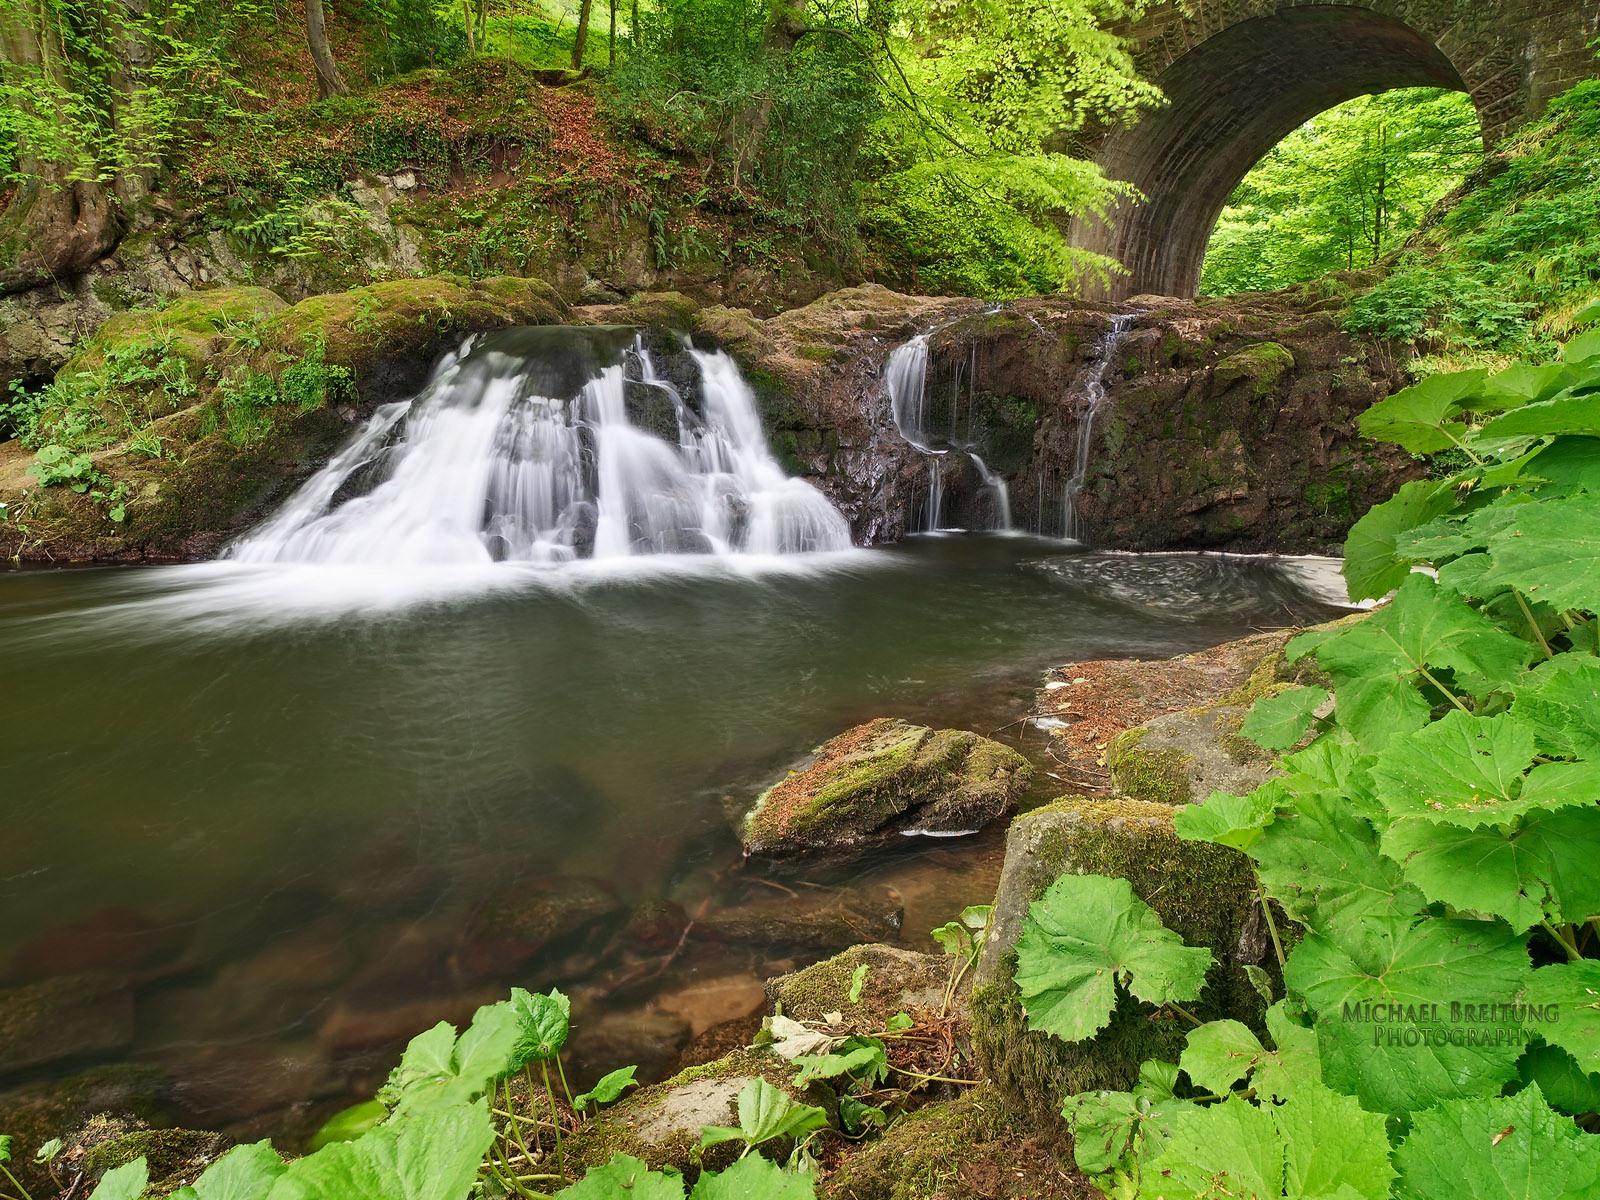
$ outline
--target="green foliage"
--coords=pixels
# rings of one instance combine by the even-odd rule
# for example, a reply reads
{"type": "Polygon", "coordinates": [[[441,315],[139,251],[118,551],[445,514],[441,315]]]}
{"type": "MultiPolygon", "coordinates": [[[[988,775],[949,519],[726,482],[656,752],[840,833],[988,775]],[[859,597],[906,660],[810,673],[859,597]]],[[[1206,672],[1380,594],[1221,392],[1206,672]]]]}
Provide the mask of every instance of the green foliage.
{"type": "MultiPolygon", "coordinates": [[[[1357,596],[1399,585],[1389,602],[1364,618],[1300,636],[1286,649],[1290,662],[1312,655],[1333,680],[1333,715],[1312,726],[1323,692],[1286,693],[1257,702],[1251,728],[1279,750],[1314,734],[1309,746],[1280,760],[1280,774],[1247,797],[1216,796],[1177,817],[1179,835],[1235,847],[1254,860],[1263,897],[1305,928],[1281,962],[1286,997],[1267,1011],[1266,1035],[1230,1019],[1194,1028],[1178,1065],[1193,1094],[1156,1089],[1067,1099],[1080,1165],[1123,1196],[1390,1196],[1413,1198],[1587,1196],[1600,1181],[1600,1142],[1591,1132],[1600,1104],[1600,885],[1591,866],[1600,835],[1600,682],[1595,546],[1600,543],[1600,415],[1588,399],[1600,392],[1600,338],[1584,335],[1555,362],[1432,379],[1373,408],[1363,427],[1416,451],[1454,445],[1466,463],[1452,478],[1398,495],[1347,545],[1347,575],[1357,596]]],[[[1073,941],[1019,943],[1018,984],[1082,969],[1082,947],[1126,939],[1122,958],[1172,953],[1168,931],[1094,902],[1088,877],[1067,876],[1056,923],[1073,941]]],[[[1069,1037],[1087,1037],[1103,1009],[1100,977],[1062,989],[1076,1020],[1060,1023],[1069,1037]]]]}
{"type": "Polygon", "coordinates": [[[627,1066],[607,1073],[597,1082],[593,1088],[574,1097],[572,1102],[575,1109],[582,1111],[591,1105],[595,1106],[611,1103],[618,1099],[627,1088],[636,1085],[634,1077],[637,1066],[627,1066]]]}
{"type": "Polygon", "coordinates": [[[91,1194],[89,1200],[138,1200],[143,1194],[148,1182],[148,1167],[143,1157],[107,1172],[91,1194]]]}
{"type": "Polygon", "coordinates": [[[1136,998],[1158,1005],[1192,1001],[1199,993],[1212,959],[1209,950],[1184,946],[1180,938],[1164,927],[1155,912],[1134,894],[1127,880],[1065,874],[1031,905],[1018,942],[1016,980],[1029,1026],[1072,1041],[1086,1039],[1107,1024],[1116,1005],[1119,982],[1136,998]]]}
{"type": "Polygon", "coordinates": [[[1241,727],[1240,734],[1266,749],[1287,750],[1301,740],[1311,726],[1316,712],[1328,700],[1328,693],[1319,687],[1296,687],[1257,702],[1241,727]]]}
{"type": "Polygon", "coordinates": [[[467,50],[466,36],[460,20],[460,8],[456,5],[442,6],[431,0],[361,0],[360,7],[369,27],[369,36],[375,44],[370,55],[371,69],[375,79],[401,74],[420,68],[445,66],[463,57],[467,50]]]}
{"type": "Polygon", "coordinates": [[[1592,170],[1593,148],[1600,135],[1600,83],[1587,80],[1554,100],[1541,118],[1521,130],[1499,148],[1487,169],[1472,176],[1462,198],[1422,231],[1373,290],[1355,301],[1347,324],[1354,333],[1417,343],[1435,355],[1460,358],[1486,354],[1548,354],[1556,337],[1572,329],[1600,286],[1594,266],[1600,259],[1600,181],[1592,170]]]}
{"type": "Polygon", "coordinates": [[[1483,157],[1477,114],[1466,94],[1436,89],[1404,89],[1354,99],[1322,113],[1279,142],[1240,183],[1218,221],[1207,250],[1201,287],[1205,295],[1272,290],[1332,272],[1371,265],[1400,247],[1416,230],[1435,202],[1458,186],[1483,157]]]}
{"type": "Polygon", "coordinates": [[[557,1200],[684,1200],[684,1186],[677,1171],[657,1172],[650,1170],[645,1162],[619,1152],[608,1164],[589,1171],[581,1181],[556,1193],[557,1200]]]}
{"type": "Polygon", "coordinates": [[[702,1128],[701,1148],[738,1140],[745,1144],[744,1155],[758,1146],[779,1138],[801,1139],[828,1124],[826,1115],[822,1109],[795,1101],[785,1091],[758,1077],[751,1080],[741,1091],[737,1099],[738,1126],[706,1126],[702,1128]]]}

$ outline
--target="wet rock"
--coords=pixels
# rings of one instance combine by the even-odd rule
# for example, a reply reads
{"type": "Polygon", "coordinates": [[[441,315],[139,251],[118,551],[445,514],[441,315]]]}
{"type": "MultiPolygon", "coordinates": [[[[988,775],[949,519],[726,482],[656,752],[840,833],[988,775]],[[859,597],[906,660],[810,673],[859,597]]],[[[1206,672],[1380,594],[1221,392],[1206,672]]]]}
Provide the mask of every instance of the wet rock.
{"type": "Polygon", "coordinates": [[[219,1133],[175,1128],[150,1128],[139,1122],[121,1118],[100,1116],[91,1119],[67,1141],[57,1167],[65,1173],[79,1172],[89,1181],[98,1181],[105,1173],[141,1158],[146,1160],[151,1194],[162,1195],[192,1181],[231,1146],[231,1141],[219,1133]]]}
{"type": "Polygon", "coordinates": [[[455,959],[459,967],[469,977],[505,976],[527,965],[543,953],[583,941],[597,932],[600,925],[621,912],[624,905],[606,881],[581,876],[556,876],[519,882],[491,897],[472,918],[455,959]]]}
{"type": "Polygon", "coordinates": [[[188,1123],[219,1127],[279,1107],[323,1097],[338,1089],[342,1081],[331,1077],[329,1059],[318,1046],[308,1043],[247,1043],[204,1047],[185,1055],[171,1064],[173,1102],[188,1123]]]}
{"type": "Polygon", "coordinates": [[[762,1009],[767,1001],[763,983],[756,975],[745,972],[694,980],[676,987],[663,988],[652,1001],[652,1008],[684,1021],[695,1037],[715,1026],[742,1019],[762,1009]]]}
{"type": "Polygon", "coordinates": [[[742,827],[746,852],[777,857],[800,854],[852,850],[916,831],[950,833],[976,830],[1010,810],[1031,779],[1033,769],[1020,754],[999,743],[965,731],[933,729],[883,717],[851,730],[820,746],[809,759],[761,795],[742,827]]]}
{"type": "Polygon", "coordinates": [[[587,1088],[609,1071],[628,1065],[636,1065],[639,1082],[649,1083],[665,1078],[675,1069],[680,1054],[694,1034],[689,1024],[680,1014],[648,1008],[605,1013],[592,1018],[579,1014],[575,1019],[566,1068],[574,1088],[587,1088]]]}
{"type": "Polygon", "coordinates": [[[51,1194],[43,1190],[50,1185],[47,1172],[33,1163],[35,1151],[50,1138],[65,1137],[95,1114],[109,1113],[152,1125],[170,1124],[170,1089],[165,1071],[145,1064],[116,1064],[95,1068],[67,1078],[27,1086],[0,1093],[0,1129],[14,1138],[12,1161],[7,1165],[36,1196],[51,1194]]]}
{"type": "Polygon", "coordinates": [[[847,1024],[864,1031],[884,1030],[887,1021],[897,1013],[941,1009],[952,966],[952,958],[918,953],[883,944],[857,945],[827,960],[767,981],[766,992],[769,1000],[791,1018],[802,1021],[820,1021],[827,1014],[840,1013],[847,1024]],[[865,968],[856,1000],[850,996],[857,970],[865,968]]]}
{"type": "Polygon", "coordinates": [[[452,991],[456,978],[449,962],[458,934],[452,923],[404,921],[367,932],[362,939],[368,949],[363,964],[352,976],[343,991],[345,997],[355,1004],[377,1003],[399,996],[418,997],[452,991]]]}
{"type": "Polygon", "coordinates": [[[109,907],[46,931],[22,945],[12,957],[10,975],[18,980],[35,980],[58,976],[101,972],[134,973],[167,963],[183,949],[189,937],[184,929],[158,925],[136,910],[126,907],[109,907]]]}
{"type": "Polygon", "coordinates": [[[134,998],[124,979],[113,975],[79,975],[0,990],[0,1073],[12,1073],[62,1060],[83,1059],[118,1051],[132,1042],[134,1031],[134,998]]]}
{"type": "Polygon", "coordinates": [[[710,1027],[693,1039],[682,1051],[674,1070],[682,1071],[707,1064],[752,1045],[763,1027],[766,1015],[757,1013],[710,1027]]]}
{"type": "MultiPolygon", "coordinates": [[[[768,1051],[742,1050],[714,1062],[682,1072],[662,1083],[643,1088],[604,1110],[566,1140],[568,1158],[589,1167],[604,1164],[618,1151],[638,1157],[654,1169],[674,1167],[692,1183],[702,1167],[719,1171],[740,1154],[738,1143],[725,1143],[698,1153],[703,1125],[737,1125],[737,1096],[754,1078],[763,1078],[800,1101],[826,1107],[832,1100],[818,1085],[804,1092],[793,1087],[794,1067],[768,1051]]],[[[790,1139],[778,1139],[763,1145],[759,1151],[781,1161],[793,1147],[790,1139]]]]}
{"type": "Polygon", "coordinates": [[[1107,747],[1106,760],[1116,793],[1134,799],[1174,805],[1203,801],[1215,791],[1241,795],[1254,790],[1273,773],[1274,756],[1237,734],[1249,710],[1244,707],[1220,706],[1164,715],[1118,735],[1107,747]]]}
{"type": "Polygon", "coordinates": [[[679,904],[667,899],[651,898],[640,902],[634,906],[618,936],[623,946],[636,953],[649,954],[668,952],[676,947],[689,923],[687,915],[679,904]]]}
{"type": "Polygon", "coordinates": [[[453,996],[400,1003],[382,1007],[363,1008],[341,1002],[330,1011],[318,1030],[317,1043],[332,1057],[377,1048],[402,1045],[412,1037],[444,1019],[462,1027],[480,1006],[505,999],[505,989],[495,986],[453,996]]]}
{"type": "Polygon", "coordinates": [[[897,898],[887,893],[839,892],[799,893],[795,898],[753,902],[716,909],[696,922],[691,937],[768,948],[784,946],[802,947],[822,951],[834,951],[859,942],[888,940],[899,933],[903,912],[897,898]]]}
{"type": "Polygon", "coordinates": [[[1070,797],[1016,819],[1008,833],[1007,856],[988,937],[982,948],[971,1005],[973,1039],[979,1063],[1018,1113],[1030,1115],[1048,1129],[1060,1128],[1059,1101],[1064,1094],[1102,1089],[1125,1090],[1136,1080],[1139,1063],[1151,1057],[1176,1062],[1189,1027],[1176,1019],[1152,1019],[1149,1007],[1122,996],[1107,1028],[1094,1038],[1073,1045],[1027,1028],[1014,983],[1015,945],[1030,905],[1062,873],[1097,874],[1128,879],[1133,889],[1188,945],[1209,947],[1218,960],[1193,1011],[1203,1020],[1230,1016],[1258,1028],[1265,1003],[1243,974],[1245,964],[1275,970],[1267,932],[1254,899],[1254,871],[1246,856],[1222,846],[1179,840],[1171,826],[1176,807],[1134,800],[1070,797]]]}

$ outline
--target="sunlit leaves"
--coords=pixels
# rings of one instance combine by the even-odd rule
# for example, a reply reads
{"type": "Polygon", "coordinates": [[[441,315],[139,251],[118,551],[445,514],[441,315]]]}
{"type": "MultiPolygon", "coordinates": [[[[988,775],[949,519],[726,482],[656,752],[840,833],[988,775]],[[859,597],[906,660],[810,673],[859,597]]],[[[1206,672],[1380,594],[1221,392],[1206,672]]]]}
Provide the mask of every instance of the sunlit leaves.
{"type": "Polygon", "coordinates": [[[1448,419],[1461,412],[1462,401],[1477,393],[1487,375],[1483,369],[1463,372],[1432,375],[1374,404],[1359,417],[1358,424],[1363,436],[1397,444],[1416,454],[1442,450],[1458,444],[1467,431],[1466,423],[1448,419]]]}
{"type": "Polygon", "coordinates": [[[1074,1042],[1089,1037],[1108,1023],[1116,1002],[1119,981],[1137,998],[1155,1004],[1190,1001],[1198,996],[1213,957],[1207,949],[1184,946],[1181,939],[1163,926],[1158,915],[1136,896],[1127,880],[1066,874],[1057,880],[1030,908],[1018,943],[1016,981],[1030,1026],[1074,1042]]]}
{"type": "Polygon", "coordinates": [[[1529,1005],[1539,1009],[1555,1008],[1537,1030],[1547,1041],[1569,1052],[1585,1072],[1600,1072],[1600,961],[1589,959],[1542,967],[1529,976],[1521,998],[1529,1005]]]}
{"type": "Polygon", "coordinates": [[[608,1072],[592,1088],[573,1097],[573,1108],[582,1111],[592,1105],[608,1104],[618,1099],[628,1087],[637,1085],[634,1076],[638,1068],[631,1065],[608,1072]]]}
{"type": "Polygon", "coordinates": [[[1240,729],[1240,735],[1269,750],[1286,750],[1298,743],[1310,728],[1316,712],[1328,700],[1328,693],[1322,688],[1305,686],[1291,688],[1279,694],[1258,700],[1240,729]]]}
{"type": "Polygon", "coordinates": [[[1469,1098],[1418,1114],[1412,1130],[1393,1155],[1399,1174],[1396,1196],[1401,1200],[1582,1200],[1600,1193],[1600,1139],[1581,1133],[1572,1120],[1552,1111],[1536,1086],[1507,1098],[1469,1098]]]}
{"type": "Polygon", "coordinates": [[[89,1200],[138,1200],[143,1194],[148,1182],[148,1169],[145,1159],[141,1157],[132,1162],[108,1171],[90,1195],[89,1200]]]}
{"type": "Polygon", "coordinates": [[[684,1185],[677,1171],[661,1172],[652,1171],[644,1161],[619,1152],[606,1164],[588,1171],[581,1181],[556,1193],[557,1200],[684,1200],[684,1185]]]}
{"type": "Polygon", "coordinates": [[[1355,600],[1378,599],[1400,585],[1410,573],[1412,560],[1397,553],[1397,537],[1426,524],[1450,510],[1455,501],[1453,489],[1447,484],[1435,481],[1413,481],[1403,485],[1393,497],[1371,509],[1354,524],[1347,538],[1342,569],[1350,595],[1355,600]]]}
{"type": "Polygon", "coordinates": [[[1274,819],[1278,800],[1285,797],[1281,785],[1271,783],[1243,797],[1215,791],[1203,804],[1191,804],[1180,809],[1174,819],[1174,830],[1185,840],[1211,842],[1240,850],[1248,850],[1260,840],[1265,829],[1274,819]]]}

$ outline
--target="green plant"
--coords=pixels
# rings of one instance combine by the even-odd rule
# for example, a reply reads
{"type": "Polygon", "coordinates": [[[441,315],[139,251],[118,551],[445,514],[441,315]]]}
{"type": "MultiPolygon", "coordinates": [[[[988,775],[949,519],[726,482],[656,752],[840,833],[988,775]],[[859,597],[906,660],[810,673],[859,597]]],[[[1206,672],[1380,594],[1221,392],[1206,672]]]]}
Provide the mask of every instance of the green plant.
{"type": "Polygon", "coordinates": [[[244,367],[226,377],[217,384],[217,404],[221,412],[228,441],[241,450],[260,442],[273,428],[272,408],[280,402],[277,385],[269,374],[244,367]]]}
{"type": "Polygon", "coordinates": [[[992,905],[976,905],[965,908],[958,919],[931,931],[930,936],[953,959],[951,973],[945,988],[944,1011],[948,1012],[951,1003],[963,977],[977,962],[992,916],[992,905]]]}
{"type": "MultiPolygon", "coordinates": [[[[783,1090],[758,1077],[750,1081],[741,1091],[737,1100],[738,1126],[705,1126],[702,1130],[701,1149],[731,1141],[744,1142],[741,1158],[760,1145],[781,1138],[793,1138],[799,1144],[807,1135],[827,1126],[827,1118],[822,1109],[795,1101],[783,1090]]],[[[881,1043],[876,1049],[882,1053],[881,1043]]]]}
{"type": "Polygon", "coordinates": [[[295,406],[298,412],[305,413],[325,405],[355,399],[354,374],[346,367],[326,364],[326,345],[321,338],[307,337],[303,354],[283,369],[278,380],[278,388],[283,400],[295,406]]]}
{"type": "MultiPolygon", "coordinates": [[[[1257,702],[1240,734],[1284,755],[1278,776],[1247,796],[1216,795],[1175,818],[1179,836],[1234,847],[1253,860],[1269,918],[1275,904],[1303,933],[1286,954],[1274,930],[1285,995],[1268,1009],[1264,1029],[1195,1018],[1178,1064],[1148,1063],[1135,1090],[1068,1097],[1063,1111],[1075,1129],[1077,1162],[1115,1196],[1327,1196],[1445,1200],[1468,1193],[1584,1198],[1600,1187],[1600,1081],[1600,884],[1590,866],[1600,830],[1600,396],[1600,330],[1576,337],[1555,362],[1433,377],[1370,408],[1362,430],[1421,455],[1456,447],[1469,463],[1448,479],[1413,482],[1357,523],[1346,546],[1345,574],[1354,598],[1394,597],[1366,618],[1300,636],[1286,649],[1291,662],[1314,654],[1333,690],[1297,688],[1257,702]]],[[[1068,875],[1033,906],[1019,943],[1017,980],[1030,1025],[1075,1040],[1101,1028],[1123,984],[1135,998],[1172,1009],[1199,992],[1208,953],[1184,947],[1121,882],[1068,875]]]]}

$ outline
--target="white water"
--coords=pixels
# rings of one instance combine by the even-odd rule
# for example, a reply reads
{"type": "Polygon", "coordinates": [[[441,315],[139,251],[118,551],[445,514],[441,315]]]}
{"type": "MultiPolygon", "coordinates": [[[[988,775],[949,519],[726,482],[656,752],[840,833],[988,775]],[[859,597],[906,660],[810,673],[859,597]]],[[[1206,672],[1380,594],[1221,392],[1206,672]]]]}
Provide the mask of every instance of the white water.
{"type": "Polygon", "coordinates": [[[1063,536],[1081,540],[1082,532],[1077,511],[1077,500],[1086,481],[1095,418],[1107,400],[1106,378],[1118,348],[1137,314],[1127,313],[1113,317],[1111,326],[1102,337],[1086,376],[1082,391],[1083,397],[1080,407],[1074,468],[1065,488],[1063,519],[1063,536]]]}
{"type": "Polygon", "coordinates": [[[725,353],[693,353],[703,381],[704,411],[698,414],[658,375],[647,353],[638,345],[619,362],[591,372],[576,394],[545,395],[560,372],[491,338],[447,357],[415,400],[385,406],[264,525],[235,545],[228,555],[238,562],[402,566],[473,565],[499,561],[545,563],[672,553],[769,556],[848,550],[849,525],[822,494],[805,482],[785,476],[768,449],[750,389],[725,353]],[[676,411],[679,437],[675,445],[632,423],[627,405],[629,383],[665,394],[676,411]]]}
{"type": "Polygon", "coordinates": [[[985,486],[993,492],[999,523],[996,528],[1002,532],[1012,532],[1014,528],[1008,485],[1004,477],[991,469],[983,459],[974,451],[967,452],[985,486]]]}

